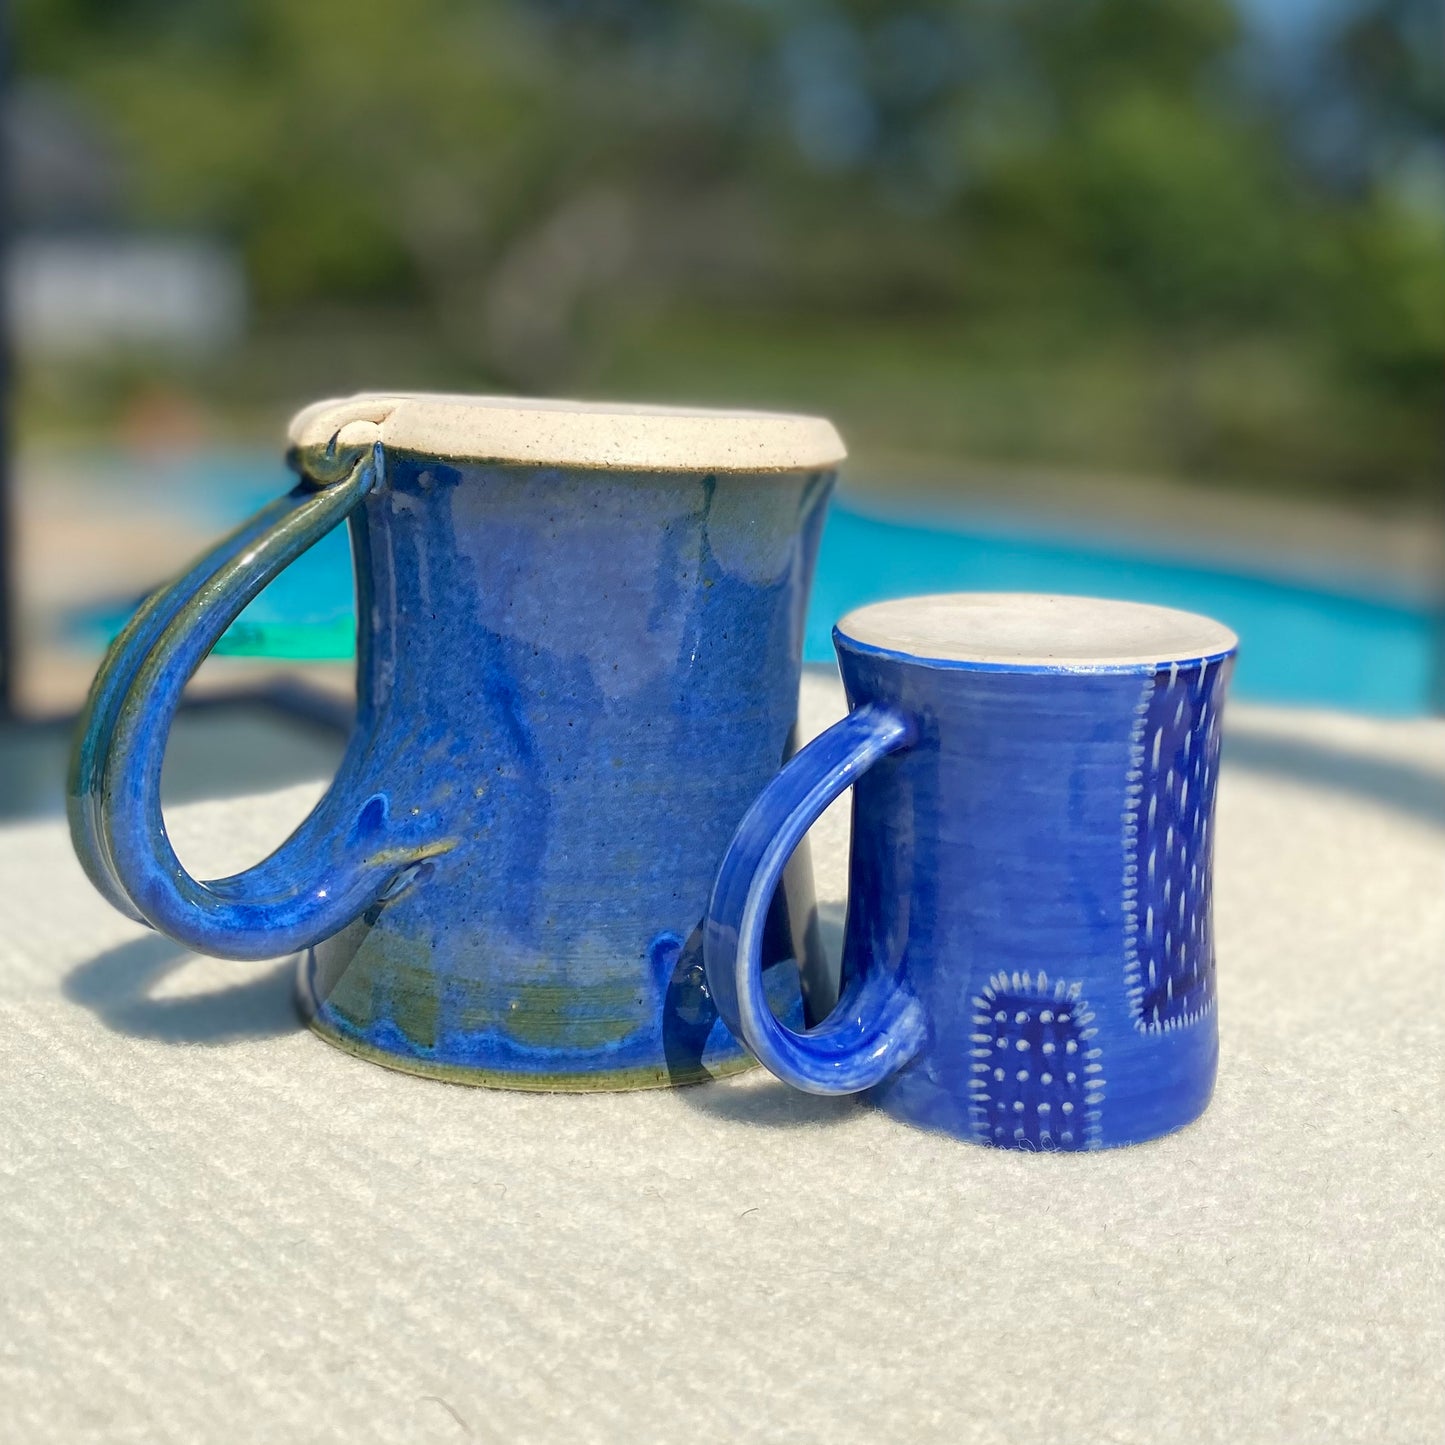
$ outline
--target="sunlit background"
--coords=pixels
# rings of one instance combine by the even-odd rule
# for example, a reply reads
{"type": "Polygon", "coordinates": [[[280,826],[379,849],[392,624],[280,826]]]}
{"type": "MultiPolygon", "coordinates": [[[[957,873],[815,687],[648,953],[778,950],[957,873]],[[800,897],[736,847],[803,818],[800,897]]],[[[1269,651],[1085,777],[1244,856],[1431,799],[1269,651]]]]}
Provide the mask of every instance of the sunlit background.
{"type": "MultiPolygon", "coordinates": [[[[979,587],[1117,594],[1211,611],[1241,632],[1240,697],[1408,716],[1440,701],[1445,334],[1445,44],[1436,0],[401,0],[19,0],[6,110],[11,203],[7,287],[12,354],[13,700],[22,713],[59,717],[75,709],[104,642],[148,588],[286,484],[280,449],[286,415],[309,399],[359,388],[495,391],[814,409],[834,418],[854,453],[825,539],[808,641],[810,658],[827,658],[829,624],[846,606],[900,592],[979,587]]],[[[345,537],[331,538],[255,603],[200,679],[223,687],[297,670],[309,683],[344,691],[352,627],[345,537]]]]}

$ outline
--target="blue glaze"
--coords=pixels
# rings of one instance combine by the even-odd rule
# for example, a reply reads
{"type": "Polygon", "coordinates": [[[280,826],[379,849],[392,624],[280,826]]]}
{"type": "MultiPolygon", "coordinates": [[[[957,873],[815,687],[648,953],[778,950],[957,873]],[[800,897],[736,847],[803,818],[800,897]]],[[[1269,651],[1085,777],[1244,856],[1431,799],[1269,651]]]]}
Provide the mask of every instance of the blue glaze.
{"type": "MultiPolygon", "coordinates": [[[[702,979],[701,921],[717,861],[748,803],[792,749],[805,608],[832,473],[641,474],[439,461],[375,448],[330,486],[310,480],[154,600],[113,650],[97,680],[72,767],[71,825],[78,854],[106,897],[187,946],[219,956],[256,959],[300,950],[300,1003],[316,1030],[346,1048],[411,1071],[466,1081],[549,1088],[617,1087],[686,1081],[748,1065],[746,1053],[722,1025],[702,979]],[[185,873],[167,842],[158,794],[167,731],[185,681],[232,619],[268,580],[345,516],[351,527],[359,616],[357,726],[332,786],[314,812],[273,856],[237,877],[201,883],[185,873]]],[[[771,1007],[800,1018],[798,963],[809,974],[816,931],[807,864],[789,869],[761,941],[771,1007]]]]}
{"type": "Polygon", "coordinates": [[[976,1142],[1023,1149],[1078,1150],[1139,1142],[1182,1126],[1203,1112],[1218,1065],[1211,894],[1213,808],[1219,756],[1219,721],[1234,652],[1146,665],[1078,667],[938,661],[866,645],[834,631],[852,713],[793,758],[748,810],[722,867],[705,927],[705,971],[724,1018],[781,1079],[816,1094],[858,1092],[900,1119],[976,1142]],[[789,850],[833,798],[852,785],[854,795],[843,1001],[823,1026],[801,1035],[772,1017],[759,982],[758,919],[789,850]]]}

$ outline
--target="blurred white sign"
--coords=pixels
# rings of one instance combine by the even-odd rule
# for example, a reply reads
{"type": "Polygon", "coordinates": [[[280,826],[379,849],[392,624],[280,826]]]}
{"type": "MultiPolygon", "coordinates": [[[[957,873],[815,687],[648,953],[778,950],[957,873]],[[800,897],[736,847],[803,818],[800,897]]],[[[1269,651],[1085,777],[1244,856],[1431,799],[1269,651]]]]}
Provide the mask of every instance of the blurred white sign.
{"type": "Polygon", "coordinates": [[[11,246],[5,276],[8,310],[15,344],[23,352],[50,354],[96,353],[136,345],[197,353],[219,351],[239,340],[245,325],[246,301],[244,278],[238,259],[223,246],[201,240],[101,236],[80,238],[20,237],[11,246]]]}

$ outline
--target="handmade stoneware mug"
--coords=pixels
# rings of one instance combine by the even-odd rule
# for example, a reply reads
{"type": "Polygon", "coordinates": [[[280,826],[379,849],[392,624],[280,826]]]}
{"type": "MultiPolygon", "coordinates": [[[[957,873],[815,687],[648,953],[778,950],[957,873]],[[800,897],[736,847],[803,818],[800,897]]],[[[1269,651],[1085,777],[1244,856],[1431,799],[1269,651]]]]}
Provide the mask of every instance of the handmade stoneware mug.
{"type": "Polygon", "coordinates": [[[958,594],[882,602],[845,616],[833,633],[851,713],[802,749],[765,788],[743,820],[720,870],[703,935],[707,978],[724,1019],[778,1077],[819,1095],[860,1092],[897,1118],[980,1143],[1031,1150],[1084,1150],[1138,1142],[1178,1128],[1202,1113],[1212,1093],[1218,1059],[1211,873],[1221,710],[1236,648],[1235,635],[1211,619],[1164,608],[1065,596],[958,594]],[[839,1005],[815,1030],[801,1034],[774,1015],[762,984],[766,909],[792,849],[832,800],[854,788],[848,907],[839,1005]]]}
{"type": "MultiPolygon", "coordinates": [[[[76,850],[96,887],[121,910],[198,952],[242,959],[300,952],[300,1003],[315,1032],[346,1049],[393,1067],[452,1080],[539,1089],[627,1088],[685,1082],[746,1068],[752,1061],[719,1021],[702,980],[700,925],[719,856],[748,803],[789,754],[795,722],[805,608],[828,494],[843,447],[829,422],[807,417],[452,396],[366,395],[314,405],[293,419],[290,436],[300,484],[148,601],[115,643],[93,685],[71,769],[70,816],[76,850]],[[331,789],[288,841],[249,872],[203,884],[186,873],[167,840],[158,791],[167,736],[185,682],[240,611],[283,568],[344,518],[350,521],[358,605],[357,722],[331,789]]],[[[761,944],[762,989],[783,1012],[800,1012],[798,969],[816,967],[810,871],[804,866],[788,877],[761,944]]]]}

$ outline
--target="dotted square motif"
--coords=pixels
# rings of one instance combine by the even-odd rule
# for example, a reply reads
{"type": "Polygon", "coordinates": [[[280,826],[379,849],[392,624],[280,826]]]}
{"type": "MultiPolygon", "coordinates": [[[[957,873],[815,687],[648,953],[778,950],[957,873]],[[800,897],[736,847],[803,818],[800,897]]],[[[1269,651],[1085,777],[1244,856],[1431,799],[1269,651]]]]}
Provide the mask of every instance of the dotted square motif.
{"type": "Polygon", "coordinates": [[[1135,1026],[1143,1031],[1165,1031],[1194,1023],[1215,1005],[1215,960],[1212,921],[1212,823],[1220,749],[1220,712],[1229,664],[1219,661],[1182,674],[1176,666],[1149,679],[1136,709],[1127,804],[1124,819],[1125,985],[1135,1026]]]}
{"type": "Polygon", "coordinates": [[[1029,1150],[1080,1150],[1099,1146],[1099,1110],[1105,1086],[1099,1048],[1095,1044],[1094,1014],[1080,996],[1081,984],[1050,980],[1043,971],[995,975],[975,999],[970,1112],[976,1141],[1029,1150]]]}

